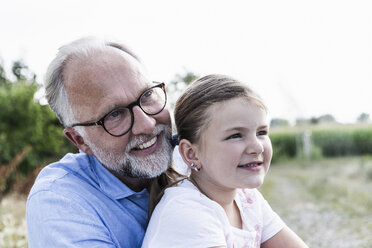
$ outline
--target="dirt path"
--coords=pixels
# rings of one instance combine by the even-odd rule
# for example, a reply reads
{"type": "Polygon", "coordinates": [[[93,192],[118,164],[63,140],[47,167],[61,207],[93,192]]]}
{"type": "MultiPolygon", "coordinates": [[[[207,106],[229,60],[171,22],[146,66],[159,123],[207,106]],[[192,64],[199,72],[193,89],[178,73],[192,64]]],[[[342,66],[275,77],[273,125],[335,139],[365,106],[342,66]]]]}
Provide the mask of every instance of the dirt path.
{"type": "Polygon", "coordinates": [[[338,168],[334,164],[327,167],[323,165],[313,165],[302,168],[298,166],[290,165],[278,165],[272,166],[263,186],[261,191],[272,207],[293,230],[301,236],[310,247],[316,247],[323,248],[327,247],[348,248],[360,247],[371,248],[372,244],[372,195],[368,190],[372,182],[367,182],[368,187],[364,187],[361,178],[356,177],[351,179],[348,175],[339,174],[334,178],[335,172],[338,168]],[[344,184],[352,185],[354,181],[359,182],[357,187],[345,186],[344,184]]]}

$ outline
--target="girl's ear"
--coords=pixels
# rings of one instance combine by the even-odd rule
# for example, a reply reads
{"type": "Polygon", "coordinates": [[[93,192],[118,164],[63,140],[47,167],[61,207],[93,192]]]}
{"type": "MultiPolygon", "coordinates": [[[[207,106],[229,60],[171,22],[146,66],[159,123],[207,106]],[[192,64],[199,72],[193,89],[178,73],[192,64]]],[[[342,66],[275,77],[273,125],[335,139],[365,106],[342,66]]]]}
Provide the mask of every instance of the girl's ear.
{"type": "Polygon", "coordinates": [[[198,167],[199,168],[201,167],[200,162],[197,155],[197,149],[196,145],[192,144],[191,143],[189,140],[183,139],[179,142],[179,152],[184,161],[188,166],[188,167],[192,169],[191,166],[192,163],[198,167]]]}
{"type": "Polygon", "coordinates": [[[75,129],[71,128],[65,128],[64,131],[64,133],[67,139],[68,139],[80,150],[90,155],[94,155],[90,148],[85,142],[83,138],[75,129]]]}

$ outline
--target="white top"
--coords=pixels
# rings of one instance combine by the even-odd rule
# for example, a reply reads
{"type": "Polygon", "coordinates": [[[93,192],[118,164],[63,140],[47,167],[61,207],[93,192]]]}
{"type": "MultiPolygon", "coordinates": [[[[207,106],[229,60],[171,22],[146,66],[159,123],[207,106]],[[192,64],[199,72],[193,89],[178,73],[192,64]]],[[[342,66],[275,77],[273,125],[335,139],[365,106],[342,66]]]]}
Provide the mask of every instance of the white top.
{"type": "Polygon", "coordinates": [[[273,211],[261,194],[257,189],[239,189],[235,199],[242,218],[243,229],[239,229],[231,226],[224,210],[218,203],[210,199],[203,194],[188,180],[184,180],[176,187],[167,188],[163,197],[156,207],[154,211],[147,229],[142,247],[160,248],[169,247],[175,248],[180,247],[196,248],[220,246],[243,248],[260,247],[260,244],[273,236],[281,230],[285,225],[278,215],[273,211]]]}

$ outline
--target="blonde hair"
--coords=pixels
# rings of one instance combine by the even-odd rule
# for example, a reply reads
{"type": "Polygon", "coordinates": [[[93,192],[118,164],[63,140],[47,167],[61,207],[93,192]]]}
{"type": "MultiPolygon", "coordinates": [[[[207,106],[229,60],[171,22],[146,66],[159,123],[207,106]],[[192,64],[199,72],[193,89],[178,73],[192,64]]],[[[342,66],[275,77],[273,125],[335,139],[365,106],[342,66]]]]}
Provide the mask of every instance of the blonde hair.
{"type": "Polygon", "coordinates": [[[239,81],[228,76],[216,74],[212,74],[198,79],[191,84],[188,87],[177,101],[174,109],[176,127],[179,140],[186,139],[193,143],[198,142],[201,132],[210,119],[207,111],[209,107],[216,103],[223,102],[232,99],[242,97],[248,101],[253,102],[267,111],[267,108],[262,100],[251,88],[239,81]]]}

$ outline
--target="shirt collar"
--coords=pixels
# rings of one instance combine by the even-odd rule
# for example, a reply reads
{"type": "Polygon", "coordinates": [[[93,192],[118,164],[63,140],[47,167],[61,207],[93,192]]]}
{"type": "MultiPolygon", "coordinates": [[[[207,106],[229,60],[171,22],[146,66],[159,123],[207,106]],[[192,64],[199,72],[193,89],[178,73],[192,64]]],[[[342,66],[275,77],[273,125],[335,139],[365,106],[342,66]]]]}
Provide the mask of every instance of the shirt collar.
{"type": "Polygon", "coordinates": [[[93,156],[89,155],[89,156],[91,160],[92,168],[97,178],[99,186],[100,186],[101,190],[112,198],[118,200],[120,199],[129,197],[136,194],[141,194],[148,190],[145,189],[140,192],[136,192],[132,190],[128,187],[115,176],[110,172],[93,156]]]}

